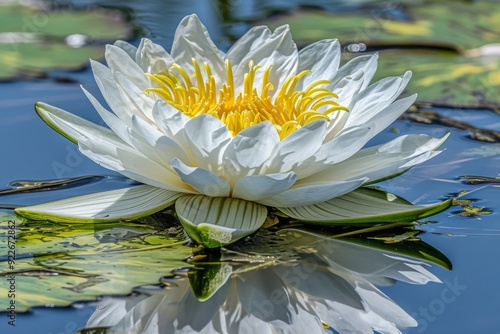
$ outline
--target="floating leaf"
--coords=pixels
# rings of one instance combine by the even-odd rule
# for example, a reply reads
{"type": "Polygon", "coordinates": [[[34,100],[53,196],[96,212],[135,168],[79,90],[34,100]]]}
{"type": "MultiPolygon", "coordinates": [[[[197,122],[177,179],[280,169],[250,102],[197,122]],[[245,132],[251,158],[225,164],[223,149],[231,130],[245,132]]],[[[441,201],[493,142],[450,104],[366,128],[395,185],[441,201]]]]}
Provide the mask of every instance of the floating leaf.
{"type": "Polygon", "coordinates": [[[450,206],[452,200],[447,200],[440,203],[429,205],[414,205],[401,198],[389,193],[369,188],[361,188],[344,195],[319,204],[289,208],[279,208],[279,210],[291,217],[297,219],[313,224],[346,224],[406,222],[430,216],[446,209],[450,206]]]}
{"type": "MultiPolygon", "coordinates": [[[[498,92],[500,88],[500,57],[470,57],[445,51],[425,50],[385,50],[380,52],[379,67],[374,80],[393,75],[399,75],[409,69],[413,71],[413,76],[407,89],[408,91],[419,93],[418,100],[420,104],[431,104],[437,106],[451,106],[469,108],[482,108],[500,110],[500,98],[498,92]]],[[[488,140],[498,142],[500,135],[492,130],[494,140],[488,140]]],[[[480,138],[481,133],[477,133],[480,138]]]]}
{"type": "Polygon", "coordinates": [[[179,193],[147,185],[141,185],[132,187],[84,195],[32,206],[16,208],[15,212],[24,217],[35,220],[49,220],[59,222],[105,222],[121,220],[129,220],[152,214],[166,208],[174,203],[174,202],[180,195],[179,193]]]}
{"type": "Polygon", "coordinates": [[[407,5],[401,8],[404,15],[388,11],[357,11],[337,13],[330,13],[314,10],[302,10],[272,18],[264,23],[273,29],[284,24],[288,24],[296,41],[302,46],[309,44],[314,41],[322,39],[338,38],[343,44],[354,43],[363,43],[369,47],[415,46],[448,48],[459,52],[480,47],[486,44],[498,43],[500,38],[500,30],[497,24],[500,18],[496,2],[474,2],[454,1],[452,7],[447,3],[436,1],[423,4],[407,5]],[[400,19],[404,16],[409,19],[400,19]]]}
{"type": "Polygon", "coordinates": [[[113,41],[117,39],[128,39],[131,34],[131,26],[124,21],[124,16],[116,10],[105,9],[81,10],[71,10],[67,8],[42,6],[41,4],[27,6],[16,3],[0,4],[0,38],[0,80],[9,80],[20,76],[35,77],[43,76],[46,70],[56,69],[63,70],[78,70],[87,65],[89,58],[97,59],[102,58],[104,51],[103,43],[113,41]],[[94,45],[88,45],[89,41],[94,45]]]}

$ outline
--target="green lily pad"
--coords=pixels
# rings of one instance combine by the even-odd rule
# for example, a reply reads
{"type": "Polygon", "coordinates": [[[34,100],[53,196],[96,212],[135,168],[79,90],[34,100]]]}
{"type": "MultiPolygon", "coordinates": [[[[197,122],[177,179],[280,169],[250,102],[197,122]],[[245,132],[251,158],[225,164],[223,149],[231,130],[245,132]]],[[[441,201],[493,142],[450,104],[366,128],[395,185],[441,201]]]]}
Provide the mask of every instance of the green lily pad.
{"type": "Polygon", "coordinates": [[[413,76],[407,89],[411,93],[418,93],[418,100],[420,104],[429,104],[437,106],[450,106],[468,108],[482,108],[500,110],[500,97],[498,93],[500,86],[500,56],[485,56],[471,57],[450,52],[430,50],[414,50],[410,51],[400,50],[385,50],[380,52],[379,67],[374,80],[388,76],[399,75],[409,69],[413,71],[413,76]]]}
{"type": "MultiPolygon", "coordinates": [[[[347,49],[353,51],[362,51],[366,48],[375,48],[380,50],[379,68],[375,80],[384,77],[401,74],[408,70],[412,70],[414,75],[407,89],[411,93],[418,93],[419,103],[454,107],[500,109],[500,98],[497,93],[500,86],[499,50],[500,30],[497,23],[500,19],[500,13],[497,9],[498,2],[468,2],[454,1],[453,5],[441,2],[428,2],[418,5],[406,5],[401,8],[409,19],[404,20],[394,13],[369,11],[334,14],[310,10],[297,11],[266,22],[272,29],[284,24],[289,24],[293,37],[300,47],[318,40],[336,38],[345,45],[351,44],[347,49]]],[[[348,59],[354,56],[347,54],[348,59]]]]}
{"type": "Polygon", "coordinates": [[[283,208],[277,208],[282,212],[292,218],[300,220],[307,224],[326,225],[338,224],[342,225],[357,224],[383,224],[397,222],[408,222],[427,217],[436,214],[445,210],[451,205],[451,200],[446,200],[442,202],[428,205],[415,205],[396,195],[372,188],[359,188],[346,194],[321,203],[306,206],[283,208]]]}
{"type": "Polygon", "coordinates": [[[289,25],[295,41],[302,46],[321,39],[338,38],[343,44],[352,43],[363,43],[369,47],[417,46],[449,48],[461,52],[487,44],[498,43],[500,36],[500,30],[497,24],[500,19],[500,13],[495,2],[466,2],[454,1],[452,6],[448,3],[437,1],[418,5],[406,5],[402,8],[409,20],[400,19],[400,16],[390,12],[363,11],[336,13],[329,13],[313,10],[305,10],[293,12],[264,22],[273,29],[284,24],[289,25]]]}
{"type": "Polygon", "coordinates": [[[117,39],[129,39],[132,31],[131,25],[125,22],[124,15],[117,11],[108,9],[78,10],[55,7],[44,7],[40,5],[33,5],[27,6],[16,3],[0,4],[0,68],[0,80],[10,80],[21,77],[39,77],[44,75],[46,70],[77,70],[86,66],[89,58],[98,59],[104,57],[104,43],[113,41],[117,39]],[[92,45],[87,44],[92,41],[92,45]]]}
{"type": "MultiPolygon", "coordinates": [[[[12,266],[2,265],[0,272],[2,279],[0,285],[0,304],[9,305],[8,292],[11,282],[4,278],[14,277],[16,310],[21,312],[36,306],[65,306],[77,301],[93,300],[102,295],[129,294],[135,286],[158,283],[161,277],[170,275],[173,269],[187,265],[182,259],[191,254],[191,248],[183,246],[185,242],[177,236],[171,236],[164,230],[157,230],[153,225],[132,223],[95,224],[59,224],[33,221],[22,223],[14,216],[0,216],[0,240],[7,240],[9,226],[15,226],[16,231],[15,248],[16,259],[12,266]]],[[[8,243],[0,243],[1,262],[8,263],[8,243]]]]}

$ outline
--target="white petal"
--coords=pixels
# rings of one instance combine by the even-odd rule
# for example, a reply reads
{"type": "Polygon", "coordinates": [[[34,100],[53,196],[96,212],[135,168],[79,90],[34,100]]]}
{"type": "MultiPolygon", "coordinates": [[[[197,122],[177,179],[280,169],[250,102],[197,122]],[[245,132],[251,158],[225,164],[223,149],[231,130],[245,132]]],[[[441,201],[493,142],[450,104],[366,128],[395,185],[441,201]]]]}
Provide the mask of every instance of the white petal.
{"type": "Polygon", "coordinates": [[[300,164],[297,168],[294,168],[294,172],[296,172],[300,179],[307,177],[327,168],[331,165],[347,159],[358,151],[373,137],[371,124],[345,129],[339,134],[336,137],[322,145],[314,155],[300,164]]]}
{"type": "Polygon", "coordinates": [[[144,91],[139,88],[126,76],[119,72],[115,74],[115,78],[123,98],[128,102],[129,106],[133,108],[133,113],[147,121],[152,123],[153,121],[152,111],[155,101],[147,95],[146,95],[144,91]]]}
{"type": "Polygon", "coordinates": [[[333,165],[326,169],[309,177],[303,179],[303,181],[312,182],[318,182],[326,180],[344,180],[357,179],[361,177],[367,177],[369,182],[374,182],[403,172],[415,164],[424,162],[440,152],[429,152],[441,144],[447,137],[440,140],[424,135],[409,135],[407,136],[402,136],[388,143],[359,151],[348,159],[333,165]]]}
{"type": "Polygon", "coordinates": [[[308,85],[317,80],[323,79],[330,80],[333,74],[338,70],[341,54],[340,45],[338,40],[322,40],[315,43],[311,44],[299,51],[299,59],[297,73],[298,73],[304,70],[311,70],[311,74],[305,76],[302,82],[302,87],[306,88],[308,85]]]}
{"type": "Polygon", "coordinates": [[[131,59],[135,59],[135,58],[137,51],[137,47],[125,41],[122,40],[118,40],[114,42],[113,45],[123,50],[128,54],[131,59]]]}
{"type": "Polygon", "coordinates": [[[261,205],[239,199],[219,197],[209,197],[198,195],[191,196],[187,195],[179,198],[176,203],[176,211],[181,222],[189,236],[199,243],[209,248],[220,247],[236,241],[256,231],[264,222],[267,216],[267,209],[261,205]]]}
{"type": "Polygon", "coordinates": [[[175,62],[174,60],[162,46],[154,43],[150,39],[143,38],[137,50],[135,57],[137,63],[145,73],[158,73],[162,71],[169,68],[171,64],[175,62]]]}
{"type": "Polygon", "coordinates": [[[168,104],[164,100],[159,100],[155,102],[152,113],[155,123],[163,133],[164,133],[169,137],[176,140],[177,143],[183,147],[187,148],[187,144],[184,135],[184,129],[185,125],[190,119],[190,118],[178,110],[168,104]]]}
{"type": "Polygon", "coordinates": [[[364,120],[366,118],[358,118],[354,123],[358,124],[366,123],[370,123],[374,125],[374,130],[373,135],[377,134],[391,124],[409,108],[417,98],[417,93],[407,97],[396,101],[368,119],[364,120]]]}
{"type": "MultiPolygon", "coordinates": [[[[354,105],[355,100],[363,85],[364,81],[364,74],[362,70],[359,70],[343,78],[336,85],[332,91],[340,97],[336,101],[339,105],[347,108],[351,110],[354,105]]],[[[329,141],[333,138],[346,127],[346,122],[350,116],[350,112],[339,110],[328,114],[330,120],[328,124],[327,136],[325,137],[325,141],[329,141]]]]}
{"type": "Polygon", "coordinates": [[[365,81],[365,73],[361,69],[351,73],[341,79],[334,87],[333,85],[332,91],[340,97],[336,100],[339,105],[343,106],[351,110],[354,105],[355,99],[359,92],[361,91],[365,81]]]}
{"type": "Polygon", "coordinates": [[[225,78],[225,65],[220,55],[219,50],[210,38],[207,30],[196,15],[192,14],[184,18],[179,24],[175,33],[174,39],[171,51],[171,55],[179,65],[180,65],[186,70],[188,74],[194,73],[194,67],[192,62],[192,58],[196,59],[201,67],[206,61],[210,66],[217,83],[221,78],[225,78]]]}
{"type": "Polygon", "coordinates": [[[180,146],[172,139],[160,132],[153,126],[138,117],[134,116],[132,120],[133,122],[134,130],[141,135],[143,139],[149,143],[157,156],[164,164],[168,165],[173,158],[177,158],[185,162],[189,161],[188,157],[180,146]]]}
{"type": "Polygon", "coordinates": [[[332,87],[335,87],[340,80],[345,77],[360,70],[364,73],[363,84],[361,88],[362,89],[366,88],[369,84],[375,73],[377,68],[378,56],[377,52],[372,55],[367,55],[359,56],[354,58],[344,65],[336,72],[334,77],[331,79],[332,87]]]}
{"type": "Polygon", "coordinates": [[[276,147],[273,153],[266,163],[264,170],[266,174],[271,173],[283,173],[293,170],[301,163],[316,153],[321,146],[326,134],[326,121],[318,120],[307,124],[292,133],[281,141],[276,147]]]}
{"type": "Polygon", "coordinates": [[[130,128],[123,121],[113,114],[104,108],[95,97],[91,94],[83,87],[81,87],[84,93],[87,97],[93,106],[107,125],[111,128],[112,131],[116,134],[126,143],[131,146],[133,146],[132,141],[130,134],[130,128]]]}
{"type": "MultiPolygon", "coordinates": [[[[266,26],[257,26],[253,27],[239,39],[232,46],[227,53],[225,58],[228,59],[233,66],[238,66],[241,62],[248,54],[251,50],[266,42],[270,37],[272,33],[266,26]]],[[[248,63],[243,65],[248,66],[248,63]]]]}
{"type": "Polygon", "coordinates": [[[225,124],[219,120],[209,115],[204,114],[193,118],[186,123],[185,126],[184,131],[189,150],[196,165],[215,172],[222,170],[222,157],[225,148],[231,140],[231,137],[225,124]]]}
{"type": "Polygon", "coordinates": [[[283,26],[276,29],[270,37],[261,44],[256,46],[250,50],[237,67],[233,69],[235,86],[237,87],[236,93],[240,93],[243,83],[244,74],[248,72],[248,65],[250,61],[254,61],[254,65],[260,65],[262,68],[256,73],[254,82],[261,83],[264,71],[270,64],[272,66],[270,71],[269,80],[276,89],[269,93],[274,94],[289,76],[295,74],[298,61],[298,55],[297,48],[292,39],[288,26],[283,26]]]}
{"type": "Polygon", "coordinates": [[[39,220],[49,220],[59,222],[105,222],[121,220],[130,220],[149,215],[166,208],[171,205],[181,194],[167,190],[154,187],[147,185],[141,185],[134,187],[90,194],[32,206],[17,208],[16,213],[27,218],[39,220]]]}
{"type": "Polygon", "coordinates": [[[124,144],[123,142],[114,132],[107,128],[99,126],[64,110],[44,103],[38,102],[35,107],[35,109],[39,116],[52,128],[73,142],[76,143],[84,139],[97,136],[101,139],[113,144],[119,145],[124,144]]]}
{"type": "Polygon", "coordinates": [[[230,185],[224,180],[215,174],[203,168],[195,167],[190,167],[186,165],[178,159],[172,159],[171,165],[183,182],[188,184],[202,194],[214,197],[227,197],[230,193],[230,185]]]}
{"type": "Polygon", "coordinates": [[[232,180],[232,184],[241,177],[247,175],[258,174],[262,165],[268,160],[271,154],[280,141],[276,128],[270,122],[265,121],[240,131],[230,142],[224,152],[222,161],[224,166],[224,173],[227,179],[232,180]]]}
{"type": "Polygon", "coordinates": [[[141,119],[134,115],[132,121],[133,130],[114,115],[102,107],[102,106],[92,95],[82,88],[92,104],[106,123],[122,140],[130,146],[134,147],[145,156],[162,165],[168,165],[175,156],[186,161],[189,160],[183,151],[174,141],[162,134],[153,127],[141,119]]]}
{"type": "Polygon", "coordinates": [[[335,182],[328,182],[312,184],[299,184],[299,181],[290,189],[279,194],[266,199],[258,200],[257,202],[264,205],[276,207],[292,207],[301,206],[319,203],[326,201],[335,197],[343,195],[361,186],[367,179],[356,180],[335,182]]]}
{"type": "Polygon", "coordinates": [[[114,143],[109,143],[93,136],[92,138],[79,141],[79,148],[82,153],[91,159],[104,167],[118,172],[135,180],[157,187],[174,191],[189,193],[196,193],[191,187],[181,181],[177,174],[176,174],[166,166],[160,165],[135,149],[124,144],[119,145],[114,143]]]}
{"type": "Polygon", "coordinates": [[[135,61],[135,58],[133,59],[122,49],[118,47],[107,44],[105,54],[106,61],[114,76],[117,73],[121,73],[127,77],[136,86],[141,90],[144,90],[150,87],[149,79],[144,75],[144,72],[135,61]]]}
{"type": "Polygon", "coordinates": [[[292,172],[282,174],[278,174],[256,175],[246,176],[242,178],[235,184],[232,197],[240,198],[251,201],[255,201],[276,195],[290,188],[296,182],[296,174],[292,172]]]}
{"type": "Polygon", "coordinates": [[[128,125],[131,126],[131,118],[133,114],[128,105],[123,98],[116,82],[109,68],[98,62],[91,60],[90,61],[95,80],[103,96],[110,107],[119,118],[128,125]]]}
{"type": "Polygon", "coordinates": [[[384,115],[381,111],[392,103],[399,96],[401,92],[406,86],[411,76],[411,72],[407,71],[403,77],[390,77],[382,79],[361,92],[354,101],[355,105],[350,112],[346,125],[347,126],[359,125],[367,121],[376,115],[384,115]]]}

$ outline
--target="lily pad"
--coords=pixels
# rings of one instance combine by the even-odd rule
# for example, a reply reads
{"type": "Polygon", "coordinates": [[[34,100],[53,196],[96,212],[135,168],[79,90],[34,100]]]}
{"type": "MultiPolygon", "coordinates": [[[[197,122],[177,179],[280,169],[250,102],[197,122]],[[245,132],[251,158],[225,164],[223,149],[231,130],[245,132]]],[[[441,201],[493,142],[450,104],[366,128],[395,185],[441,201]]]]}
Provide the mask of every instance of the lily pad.
{"type": "Polygon", "coordinates": [[[483,56],[473,57],[465,55],[458,55],[452,52],[429,50],[385,50],[380,52],[379,68],[376,74],[375,80],[388,76],[399,75],[409,69],[413,71],[413,76],[407,89],[410,92],[419,94],[418,99],[419,104],[430,104],[436,106],[448,106],[468,108],[482,108],[500,111],[500,98],[498,94],[500,87],[500,54],[496,56],[483,56]]]}
{"type": "Polygon", "coordinates": [[[131,25],[126,22],[123,14],[116,10],[106,9],[78,10],[67,8],[49,7],[39,4],[27,6],[16,3],[8,3],[0,5],[0,57],[0,80],[10,80],[21,77],[37,77],[44,76],[46,70],[77,70],[83,68],[88,62],[88,58],[99,59],[104,55],[104,43],[113,41],[117,39],[129,39],[132,31],[131,25]]]}
{"type": "MultiPolygon", "coordinates": [[[[410,68],[414,74],[407,91],[419,94],[418,101],[438,106],[449,106],[454,107],[500,109],[500,98],[496,93],[500,87],[499,49],[500,31],[498,24],[500,17],[496,2],[468,2],[454,1],[452,6],[442,2],[429,2],[419,5],[405,5],[399,8],[404,14],[398,14],[398,10],[386,11],[345,12],[334,14],[310,10],[303,10],[284,15],[265,23],[274,28],[283,24],[289,24],[293,36],[300,47],[322,39],[338,38],[344,45],[349,45],[346,50],[356,52],[376,49],[381,52],[376,79],[393,75],[400,75],[410,68]]],[[[347,53],[348,58],[353,57],[347,53]]]]}
{"type": "Polygon", "coordinates": [[[327,225],[338,224],[342,225],[355,224],[374,224],[400,222],[407,222],[431,216],[447,209],[451,204],[451,200],[446,200],[442,202],[428,205],[415,205],[393,194],[372,188],[359,188],[349,193],[318,204],[297,207],[283,208],[277,208],[282,212],[292,218],[306,222],[308,224],[327,225]]]}
{"type": "MultiPolygon", "coordinates": [[[[22,223],[12,216],[0,216],[0,240],[7,240],[9,226],[15,226],[16,231],[15,248],[16,259],[12,267],[3,264],[0,273],[2,279],[0,285],[0,302],[6,306],[8,302],[9,281],[4,278],[14,277],[16,294],[16,310],[21,312],[36,306],[65,306],[77,301],[94,300],[100,295],[129,294],[135,286],[158,283],[161,277],[170,275],[172,270],[187,264],[181,260],[191,253],[191,249],[182,245],[186,242],[176,235],[171,237],[165,230],[158,230],[153,225],[132,223],[95,224],[57,224],[33,221],[22,223]]],[[[7,263],[8,244],[3,242],[0,246],[1,262],[7,263]]]]}
{"type": "Polygon", "coordinates": [[[408,20],[401,19],[402,15],[389,11],[361,11],[337,13],[330,13],[314,10],[305,10],[297,11],[271,19],[263,23],[273,29],[284,24],[289,24],[294,39],[299,45],[303,46],[320,39],[338,38],[342,43],[363,43],[369,47],[417,46],[449,48],[461,52],[487,44],[498,43],[500,36],[500,30],[497,23],[500,19],[500,13],[495,2],[468,2],[454,1],[452,6],[447,3],[437,1],[418,5],[406,5],[401,8],[408,20]]]}

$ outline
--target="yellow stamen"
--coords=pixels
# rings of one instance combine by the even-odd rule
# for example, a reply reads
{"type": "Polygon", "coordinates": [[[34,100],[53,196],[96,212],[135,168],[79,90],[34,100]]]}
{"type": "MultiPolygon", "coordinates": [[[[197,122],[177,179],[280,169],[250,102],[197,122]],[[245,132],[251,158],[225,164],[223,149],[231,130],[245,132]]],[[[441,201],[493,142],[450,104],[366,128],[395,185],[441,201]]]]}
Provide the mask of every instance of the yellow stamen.
{"type": "Polygon", "coordinates": [[[268,121],[274,125],[282,139],[301,127],[313,121],[322,119],[329,121],[328,114],[337,111],[348,111],[346,107],[340,106],[335,100],[339,97],[324,87],[331,83],[326,80],[319,80],[312,83],[303,90],[297,92],[296,88],[299,83],[310,71],[303,71],[287,78],[272,97],[270,92],[276,88],[269,81],[271,74],[271,65],[264,68],[249,61],[249,71],[244,74],[242,90],[236,93],[232,66],[226,59],[226,82],[220,83],[218,88],[210,66],[205,62],[202,67],[196,60],[192,59],[194,71],[191,75],[193,82],[188,73],[179,64],[172,64],[170,69],[158,74],[146,74],[156,86],[146,90],[145,93],[153,93],[191,118],[203,114],[208,114],[218,118],[224,123],[233,136],[244,129],[261,122],[268,121]],[[261,73],[261,83],[256,82],[261,73]]]}

